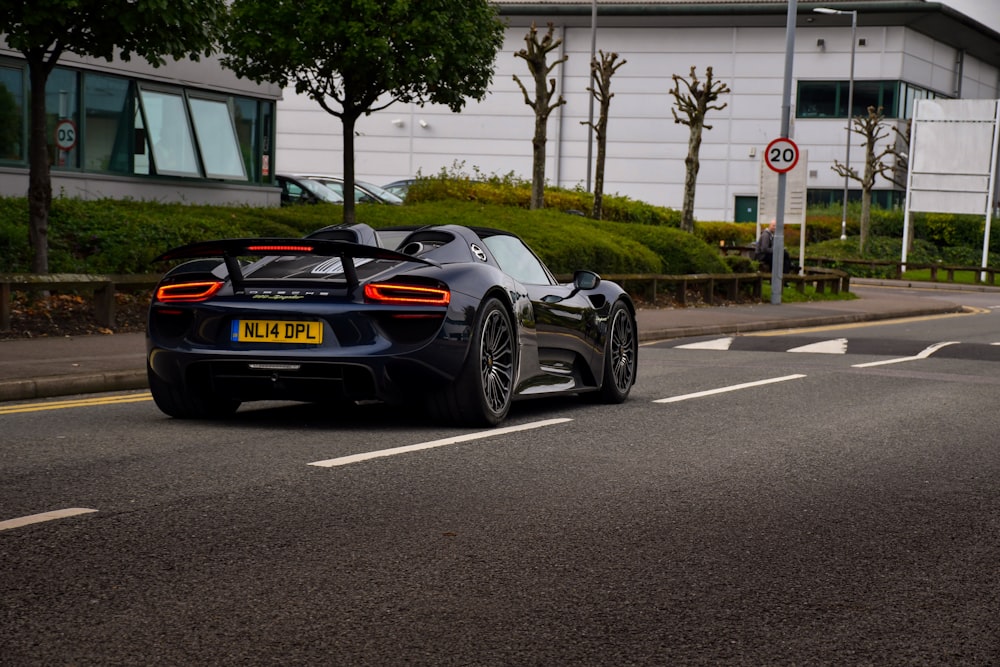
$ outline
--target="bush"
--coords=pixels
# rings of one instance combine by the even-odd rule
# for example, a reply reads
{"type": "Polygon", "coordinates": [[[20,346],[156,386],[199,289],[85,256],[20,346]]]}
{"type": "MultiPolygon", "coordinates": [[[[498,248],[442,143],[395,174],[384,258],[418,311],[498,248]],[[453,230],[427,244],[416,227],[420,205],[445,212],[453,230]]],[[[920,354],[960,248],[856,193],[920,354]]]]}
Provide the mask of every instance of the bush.
{"type": "Polygon", "coordinates": [[[658,255],[662,263],[662,272],[666,274],[727,273],[731,272],[718,250],[691,234],[669,227],[589,221],[591,225],[631,239],[641,244],[658,255]]]}
{"type": "MultiPolygon", "coordinates": [[[[409,189],[406,200],[406,204],[416,204],[434,201],[472,201],[489,204],[530,208],[531,198],[531,182],[519,178],[511,174],[501,176],[484,174],[475,168],[472,175],[463,172],[464,163],[458,163],[450,169],[442,169],[436,176],[424,177],[418,174],[417,180],[409,189]]],[[[679,227],[681,215],[679,211],[633,200],[623,196],[605,194],[602,199],[602,220],[608,221],[679,227]]],[[[546,187],[544,202],[545,208],[564,212],[577,211],[589,217],[593,209],[593,194],[580,189],[569,189],[554,187],[546,187]]]]}

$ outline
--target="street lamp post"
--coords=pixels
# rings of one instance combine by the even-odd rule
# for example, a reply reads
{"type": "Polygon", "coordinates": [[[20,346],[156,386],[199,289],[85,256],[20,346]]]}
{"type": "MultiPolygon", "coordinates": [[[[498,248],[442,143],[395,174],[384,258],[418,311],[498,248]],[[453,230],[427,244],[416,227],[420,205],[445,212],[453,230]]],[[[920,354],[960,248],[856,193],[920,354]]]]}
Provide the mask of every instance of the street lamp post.
{"type": "Polygon", "coordinates": [[[839,10],[827,8],[814,8],[813,12],[836,15],[851,14],[851,48],[847,114],[847,133],[845,159],[845,170],[843,200],[842,229],[841,240],[847,240],[846,229],[847,218],[850,165],[851,124],[852,120],[855,64],[857,17],[857,10],[839,10]]]}

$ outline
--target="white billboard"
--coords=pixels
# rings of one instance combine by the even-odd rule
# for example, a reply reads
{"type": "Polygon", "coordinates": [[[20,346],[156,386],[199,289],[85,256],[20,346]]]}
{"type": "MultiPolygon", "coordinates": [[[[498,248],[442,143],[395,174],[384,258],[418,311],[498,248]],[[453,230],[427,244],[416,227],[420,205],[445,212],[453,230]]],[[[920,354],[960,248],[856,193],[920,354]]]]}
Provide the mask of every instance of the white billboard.
{"type": "Polygon", "coordinates": [[[909,151],[909,164],[901,261],[906,262],[911,211],[980,214],[985,215],[985,232],[981,267],[987,267],[992,204],[996,179],[998,136],[1000,129],[1000,100],[946,100],[917,100],[913,113],[909,151]]]}

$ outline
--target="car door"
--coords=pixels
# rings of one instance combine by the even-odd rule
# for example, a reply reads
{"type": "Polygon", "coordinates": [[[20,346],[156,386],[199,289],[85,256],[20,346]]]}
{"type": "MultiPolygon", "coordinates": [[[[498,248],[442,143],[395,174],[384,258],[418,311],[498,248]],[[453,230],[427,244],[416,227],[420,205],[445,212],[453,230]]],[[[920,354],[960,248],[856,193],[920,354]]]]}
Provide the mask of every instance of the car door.
{"type": "Polygon", "coordinates": [[[589,364],[597,350],[595,311],[585,291],[579,289],[573,284],[564,285],[557,282],[551,273],[531,250],[517,237],[506,235],[494,235],[483,240],[503,271],[525,286],[534,311],[540,375],[548,377],[548,382],[541,381],[540,386],[554,383],[562,386],[572,382],[574,371],[581,362],[589,364]]]}

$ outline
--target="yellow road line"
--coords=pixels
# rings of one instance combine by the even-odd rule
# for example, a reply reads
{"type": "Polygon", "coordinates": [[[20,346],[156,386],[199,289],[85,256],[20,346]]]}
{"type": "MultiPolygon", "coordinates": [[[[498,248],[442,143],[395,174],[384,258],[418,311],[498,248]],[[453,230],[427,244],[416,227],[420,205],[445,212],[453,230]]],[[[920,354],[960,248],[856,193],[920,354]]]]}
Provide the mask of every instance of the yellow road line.
{"type": "Polygon", "coordinates": [[[806,332],[815,332],[832,331],[867,327],[893,325],[898,324],[966,316],[972,314],[983,314],[992,312],[986,309],[965,306],[963,312],[950,313],[893,319],[888,319],[823,326],[763,331],[743,334],[745,336],[755,336],[759,337],[791,335],[806,332]]]}
{"type": "Polygon", "coordinates": [[[53,410],[60,409],[98,406],[142,402],[151,400],[150,392],[145,393],[85,399],[25,404],[10,406],[0,406],[0,415],[53,410]]]}

